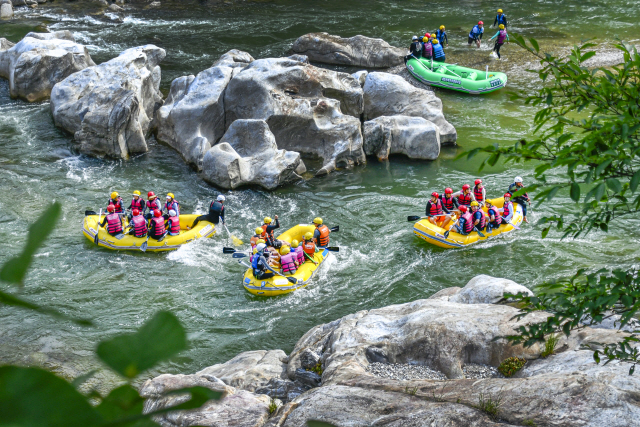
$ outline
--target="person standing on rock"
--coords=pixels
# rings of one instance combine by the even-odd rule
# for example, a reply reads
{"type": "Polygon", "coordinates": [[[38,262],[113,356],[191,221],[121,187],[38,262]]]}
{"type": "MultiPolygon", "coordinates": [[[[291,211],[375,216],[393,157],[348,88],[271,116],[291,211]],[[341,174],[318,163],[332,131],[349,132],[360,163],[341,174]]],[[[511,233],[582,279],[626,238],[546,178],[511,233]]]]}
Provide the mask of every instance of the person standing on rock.
{"type": "Polygon", "coordinates": [[[479,21],[478,24],[473,27],[469,34],[468,41],[468,46],[472,46],[470,45],[475,42],[475,43],[479,49],[481,45],[481,41],[483,34],[484,30],[483,25],[483,21],[479,21]]]}
{"type": "Polygon", "coordinates": [[[148,209],[148,213],[145,215],[145,219],[149,220],[153,217],[154,211],[155,210],[161,210],[162,208],[161,204],[154,192],[150,191],[148,193],[148,199],[146,203],[146,208],[148,209]]]}
{"type": "Polygon", "coordinates": [[[214,225],[218,225],[221,218],[224,225],[225,223],[225,208],[224,204],[226,199],[224,195],[218,195],[215,201],[211,201],[208,214],[202,215],[197,217],[193,223],[190,228],[194,228],[198,223],[200,221],[207,221],[214,224],[214,225]]]}
{"type": "MultiPolygon", "coordinates": [[[[530,203],[530,199],[527,193],[517,196],[513,200],[513,202],[517,203],[522,206],[523,212],[523,221],[528,223],[527,216],[527,203],[530,203]]],[[[514,183],[509,186],[508,192],[512,194],[524,188],[523,179],[519,176],[514,179],[514,183]]]]}
{"type": "Polygon", "coordinates": [[[497,15],[494,21],[493,27],[502,25],[504,25],[505,30],[506,29],[508,25],[506,15],[505,16],[502,9],[498,9],[497,11],[497,15]]]}
{"type": "Polygon", "coordinates": [[[448,47],[448,38],[445,30],[445,26],[441,25],[437,31],[435,33],[436,38],[441,46],[444,48],[445,46],[448,47]]]}
{"type": "Polygon", "coordinates": [[[437,39],[434,39],[432,43],[433,43],[433,53],[434,61],[439,62],[446,62],[445,54],[443,49],[441,45],[439,43],[437,39]]]}
{"type": "Polygon", "coordinates": [[[496,39],[493,51],[494,51],[499,59],[501,60],[500,49],[505,42],[509,43],[509,37],[506,31],[504,24],[499,24],[499,30],[490,40],[496,39]]]}
{"type": "Polygon", "coordinates": [[[416,58],[416,59],[421,57],[422,47],[421,43],[419,42],[418,37],[414,35],[412,38],[412,42],[410,46],[410,50],[409,55],[405,56],[405,63],[412,57],[416,58]]]}

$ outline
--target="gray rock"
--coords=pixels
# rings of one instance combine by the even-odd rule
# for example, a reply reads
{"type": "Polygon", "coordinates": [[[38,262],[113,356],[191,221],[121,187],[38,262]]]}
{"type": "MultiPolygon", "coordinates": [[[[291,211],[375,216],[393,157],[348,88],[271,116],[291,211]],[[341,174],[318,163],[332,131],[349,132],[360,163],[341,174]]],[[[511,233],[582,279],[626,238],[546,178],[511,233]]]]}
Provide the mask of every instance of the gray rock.
{"type": "Polygon", "coordinates": [[[153,7],[159,7],[161,6],[161,2],[157,1],[154,1],[148,4],[150,5],[148,6],[153,7]]]}
{"type": "Polygon", "coordinates": [[[381,39],[371,38],[360,35],[348,38],[343,38],[325,33],[310,33],[300,37],[293,43],[292,52],[308,56],[310,61],[322,63],[355,66],[371,68],[387,68],[402,64],[407,50],[391,46],[385,41],[381,39]]]}
{"type": "Polygon", "coordinates": [[[10,1],[11,0],[5,0],[5,2],[1,3],[0,6],[0,19],[9,19],[13,17],[13,7],[10,1]]]}
{"type": "Polygon", "coordinates": [[[300,356],[301,365],[303,369],[310,369],[316,366],[320,360],[320,356],[317,353],[310,349],[305,349],[300,356]]]}
{"type": "Polygon", "coordinates": [[[367,155],[375,155],[380,160],[387,160],[391,154],[403,154],[412,159],[433,160],[438,158],[440,151],[440,141],[439,128],[431,122],[421,117],[397,116],[381,116],[364,123],[364,150],[367,155]]]}
{"type": "Polygon", "coordinates": [[[503,293],[509,293],[513,294],[522,293],[532,296],[534,295],[529,289],[510,280],[501,278],[497,278],[486,275],[480,275],[473,278],[457,293],[449,298],[450,302],[466,304],[495,304],[504,300],[503,293]]]}
{"type": "Polygon", "coordinates": [[[87,68],[68,77],[53,87],[51,95],[51,109],[55,124],[73,134],[81,152],[92,155],[127,159],[132,154],[147,152],[148,148],[145,137],[153,128],[152,120],[155,112],[162,104],[162,97],[159,89],[161,74],[159,64],[166,55],[165,50],[152,45],[125,50],[117,57],[100,65],[87,68]]]}
{"type": "Polygon", "coordinates": [[[450,297],[458,293],[463,288],[457,287],[450,287],[442,289],[429,297],[428,299],[443,299],[447,301],[448,301],[450,297]]]}
{"type": "Polygon", "coordinates": [[[226,384],[233,387],[249,391],[253,391],[259,388],[266,386],[273,380],[282,380],[286,379],[286,364],[281,361],[287,355],[281,350],[259,351],[250,351],[241,353],[232,359],[224,363],[211,366],[200,371],[195,374],[197,376],[212,376],[218,378],[226,384]]]}
{"type": "Polygon", "coordinates": [[[249,53],[235,49],[232,49],[221,56],[212,66],[222,66],[222,65],[234,68],[243,68],[255,60],[249,53]]]}
{"type": "Polygon", "coordinates": [[[124,9],[116,4],[111,4],[108,6],[108,10],[112,12],[117,12],[115,13],[123,12],[124,10],[124,9]]]}
{"type": "Polygon", "coordinates": [[[258,185],[267,189],[274,189],[281,185],[300,178],[296,171],[305,170],[299,153],[285,150],[279,150],[275,138],[266,122],[262,120],[235,120],[221,139],[222,142],[210,148],[204,156],[202,170],[203,176],[206,181],[224,189],[233,189],[248,185],[258,185]]]}
{"type": "Polygon", "coordinates": [[[76,72],[95,65],[89,54],[88,50],[82,45],[75,43],[70,32],[66,31],[52,33],[29,33],[21,41],[14,45],[0,39],[0,76],[9,80],[10,96],[16,98],[21,98],[30,102],[40,101],[49,97],[54,85],[76,72]]]}
{"type": "Polygon", "coordinates": [[[30,6],[32,7],[37,6],[38,2],[35,0],[13,0],[12,2],[13,6],[30,6]]]}
{"type": "Polygon", "coordinates": [[[312,388],[313,387],[286,379],[279,379],[273,378],[265,385],[255,390],[255,394],[264,394],[270,396],[271,398],[278,399],[286,403],[298,397],[299,395],[312,388]]]}
{"type": "Polygon", "coordinates": [[[364,85],[366,81],[366,76],[368,75],[368,71],[366,70],[362,70],[352,74],[352,76],[357,80],[361,87],[364,87],[364,85]]]}
{"type": "Polygon", "coordinates": [[[321,383],[322,379],[317,373],[311,371],[307,371],[304,369],[300,368],[295,371],[295,381],[307,386],[312,387],[319,387],[321,383]]]}
{"type": "Polygon", "coordinates": [[[225,121],[228,128],[237,119],[257,119],[266,121],[275,137],[279,148],[319,157],[323,160],[323,165],[318,174],[325,174],[338,167],[345,167],[364,162],[359,116],[363,110],[362,88],[351,75],[318,68],[301,61],[299,57],[285,58],[268,58],[254,61],[232,77],[224,94],[225,121]]]}
{"type": "Polygon", "coordinates": [[[364,89],[364,120],[371,120],[381,116],[394,116],[399,115],[415,117],[421,117],[435,124],[439,128],[440,140],[441,144],[454,144],[457,138],[457,133],[454,127],[445,119],[442,109],[442,102],[433,92],[412,86],[399,76],[380,72],[375,72],[367,74],[364,89]]]}

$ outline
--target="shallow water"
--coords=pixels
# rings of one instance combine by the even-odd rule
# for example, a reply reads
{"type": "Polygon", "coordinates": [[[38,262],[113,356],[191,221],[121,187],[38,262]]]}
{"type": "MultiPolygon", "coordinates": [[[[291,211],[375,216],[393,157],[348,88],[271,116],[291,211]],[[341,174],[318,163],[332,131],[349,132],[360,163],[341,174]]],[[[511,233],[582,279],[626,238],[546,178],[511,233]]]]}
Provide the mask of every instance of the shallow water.
{"type": "MultiPolygon", "coordinates": [[[[126,195],[134,190],[176,193],[184,212],[203,211],[218,191],[205,183],[169,148],[152,142],[151,152],[128,161],[103,161],[76,154],[70,136],[54,128],[47,103],[31,104],[9,99],[7,81],[0,81],[0,216],[0,263],[19,252],[25,240],[24,228],[54,199],[63,202],[64,217],[35,260],[22,295],[75,316],[94,317],[97,327],[84,328],[28,312],[0,307],[0,361],[42,364],[71,377],[96,365],[90,354],[99,339],[134,328],[161,308],[175,311],[190,332],[191,348],[161,370],[187,373],[230,358],[241,351],[280,348],[289,352],[298,338],[313,326],[354,312],[426,297],[446,286],[462,286],[477,273],[507,277],[527,286],[572,273],[580,267],[596,268],[626,265],[640,258],[638,220],[613,227],[608,235],[597,231],[577,240],[560,240],[553,232],[542,241],[539,226],[525,224],[521,231],[462,250],[446,251],[415,239],[405,216],[422,214],[427,195],[446,186],[458,187],[476,178],[480,160],[453,160],[460,151],[492,143],[509,144],[530,133],[534,109],[510,100],[506,90],[478,98],[439,90],[448,120],[459,130],[458,148],[445,148],[437,162],[418,162],[395,156],[388,163],[370,159],[369,165],[298,183],[274,192],[246,189],[226,193],[229,228],[246,241],[263,216],[279,214],[283,228],[321,216],[331,226],[340,224],[341,232],[332,235],[332,243],[341,248],[322,268],[312,286],[281,298],[252,297],[240,285],[244,269],[220,250],[229,243],[224,235],[198,242],[168,254],[114,252],[93,246],[81,233],[83,210],[103,207],[109,191],[116,190],[126,195]]],[[[152,42],[166,49],[162,85],[165,93],[174,77],[203,70],[231,47],[248,51],[255,57],[284,55],[295,38],[313,30],[348,36],[359,34],[380,37],[396,45],[406,44],[412,34],[445,23],[450,36],[449,61],[508,70],[511,89],[529,91],[537,84],[524,70],[530,60],[513,45],[503,48],[505,60],[499,63],[489,59],[490,48],[467,50],[466,35],[478,16],[492,24],[496,2],[464,2],[452,9],[449,2],[432,2],[428,12],[423,2],[340,2],[332,0],[313,3],[288,1],[224,4],[164,2],[160,10],[128,10],[121,25],[98,15],[82,3],[57,2],[35,10],[19,10],[14,21],[0,23],[0,35],[17,42],[26,32],[45,25],[51,30],[70,29],[79,41],[88,44],[95,62],[107,61],[126,48],[152,42]]],[[[541,39],[541,45],[559,51],[594,33],[603,41],[617,36],[634,41],[639,35],[640,4],[633,2],[510,2],[507,12],[513,30],[541,39]]],[[[498,165],[481,173],[491,197],[502,195],[516,174],[531,182],[533,166],[518,167],[498,165]]],[[[569,212],[575,205],[562,193],[549,204],[532,210],[531,221],[553,212],[569,212]]]]}

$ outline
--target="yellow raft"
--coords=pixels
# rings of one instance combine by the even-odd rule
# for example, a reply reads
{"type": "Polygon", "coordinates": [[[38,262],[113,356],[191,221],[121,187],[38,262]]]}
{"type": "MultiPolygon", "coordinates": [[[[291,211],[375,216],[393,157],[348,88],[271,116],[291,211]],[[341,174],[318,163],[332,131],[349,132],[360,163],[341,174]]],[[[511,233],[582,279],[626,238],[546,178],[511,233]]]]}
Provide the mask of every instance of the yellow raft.
{"type": "MultiPolygon", "coordinates": [[[[509,233],[515,229],[511,224],[501,225],[497,230],[493,229],[491,233],[482,230],[484,237],[480,237],[477,232],[473,231],[467,235],[462,235],[454,231],[455,228],[451,229],[450,233],[446,239],[443,234],[448,230],[431,223],[426,218],[417,222],[414,226],[413,231],[416,236],[434,245],[445,248],[459,248],[483,241],[501,234],[509,233]]],[[[519,226],[523,220],[523,215],[522,208],[518,203],[513,203],[515,211],[510,223],[519,226]]],[[[495,207],[503,208],[504,198],[488,199],[495,207]]],[[[487,209],[483,206],[483,210],[486,214],[487,209]]]]}
{"type": "MultiPolygon", "coordinates": [[[[251,268],[247,269],[243,278],[243,285],[246,290],[254,295],[265,296],[274,296],[284,294],[306,287],[319,267],[329,255],[330,251],[326,249],[320,249],[313,257],[317,265],[308,260],[298,268],[298,270],[292,275],[285,275],[297,279],[297,283],[293,284],[284,277],[277,275],[272,278],[261,280],[256,279],[251,268]]],[[[299,224],[276,237],[278,240],[285,241],[289,243],[293,240],[303,241],[304,234],[315,230],[315,225],[299,224]]]]}
{"type": "MultiPolygon", "coordinates": [[[[199,215],[191,214],[185,214],[179,216],[181,229],[180,234],[176,236],[167,235],[161,242],[151,238],[139,238],[126,234],[121,234],[117,236],[112,236],[102,227],[99,228],[98,235],[98,245],[113,250],[141,250],[141,245],[147,241],[147,251],[166,251],[178,249],[182,245],[201,238],[211,238],[216,232],[215,226],[211,222],[201,221],[191,230],[187,229],[199,215]]],[[[96,226],[98,222],[98,215],[87,215],[84,220],[83,227],[83,233],[90,241],[95,242],[96,226]]],[[[104,219],[104,215],[101,215],[100,222],[104,219]]]]}

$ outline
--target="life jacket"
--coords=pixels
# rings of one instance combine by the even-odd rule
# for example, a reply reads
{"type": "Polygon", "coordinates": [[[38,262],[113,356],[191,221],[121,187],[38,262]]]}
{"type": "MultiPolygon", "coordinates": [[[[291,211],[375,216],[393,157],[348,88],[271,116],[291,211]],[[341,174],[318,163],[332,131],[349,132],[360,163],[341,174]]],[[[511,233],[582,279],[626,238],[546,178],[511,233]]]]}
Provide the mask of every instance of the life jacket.
{"type": "Polygon", "coordinates": [[[139,215],[132,218],[131,221],[133,225],[134,229],[134,236],[137,237],[143,237],[147,232],[146,222],[144,218],[140,215],[139,215]]]}
{"type": "Polygon", "coordinates": [[[445,39],[445,34],[447,33],[443,30],[439,30],[439,28],[436,32],[436,38],[439,42],[439,44],[443,44],[445,39]]]}
{"type": "Polygon", "coordinates": [[[151,212],[152,213],[154,209],[158,209],[159,210],[162,208],[160,203],[158,199],[157,198],[152,201],[147,201],[146,204],[147,207],[151,212]]]}
{"type": "Polygon", "coordinates": [[[181,214],[180,213],[179,204],[175,199],[168,203],[165,203],[165,208],[168,213],[169,211],[170,210],[175,210],[177,215],[181,214]]]}
{"type": "Polygon", "coordinates": [[[180,222],[178,217],[176,216],[172,216],[174,217],[169,217],[168,222],[169,227],[169,231],[170,233],[175,235],[179,234],[180,230],[180,222]]]}
{"type": "Polygon", "coordinates": [[[276,268],[280,268],[281,256],[277,250],[275,250],[270,252],[270,258],[269,260],[272,267],[276,268]]]}
{"type": "Polygon", "coordinates": [[[120,216],[116,213],[111,213],[106,216],[107,224],[107,230],[110,234],[114,234],[121,233],[123,229],[122,228],[122,224],[120,218],[120,216]]]}
{"type": "Polygon", "coordinates": [[[262,237],[259,235],[255,235],[250,238],[250,243],[252,247],[256,246],[257,245],[257,241],[262,237]]]}
{"type": "Polygon", "coordinates": [[[500,30],[497,39],[497,43],[499,44],[503,44],[507,36],[507,34],[506,30],[500,30]]]}
{"type": "Polygon", "coordinates": [[[158,236],[158,237],[163,235],[165,231],[165,224],[164,219],[161,215],[161,217],[155,217],[151,218],[151,220],[155,226],[155,232],[154,236],[158,236]]]}
{"type": "Polygon", "coordinates": [[[209,213],[211,215],[217,215],[217,216],[221,215],[224,208],[223,204],[218,201],[214,201],[210,204],[209,213]]]}
{"type": "Polygon", "coordinates": [[[261,253],[258,253],[254,254],[252,259],[251,262],[252,269],[254,273],[254,277],[255,275],[257,278],[258,273],[262,271],[262,270],[259,265],[259,260],[262,255],[261,253]]]}
{"type": "Polygon", "coordinates": [[[431,201],[429,215],[431,216],[435,216],[442,215],[443,213],[442,204],[440,200],[441,199],[437,199],[435,203],[431,201]]]}
{"type": "Polygon", "coordinates": [[[423,49],[422,51],[423,57],[431,57],[433,54],[433,45],[429,42],[425,42],[427,43],[423,43],[423,49]]]}
{"type": "Polygon", "coordinates": [[[478,209],[473,215],[474,219],[474,223],[476,218],[476,213],[480,212],[480,221],[477,227],[479,228],[477,229],[482,229],[485,227],[486,223],[486,219],[484,213],[481,209],[478,209]]]}
{"type": "Polygon", "coordinates": [[[508,217],[511,213],[512,206],[512,202],[510,200],[509,202],[504,204],[503,209],[503,213],[502,217],[508,217]]]}
{"type": "Polygon", "coordinates": [[[323,224],[316,228],[318,230],[320,234],[318,240],[318,246],[322,247],[326,247],[329,243],[329,237],[330,231],[328,227],[323,224]]]}
{"type": "Polygon", "coordinates": [[[432,46],[433,48],[433,52],[434,58],[446,57],[445,56],[445,54],[441,44],[436,44],[432,46]]]}
{"type": "Polygon", "coordinates": [[[455,208],[454,201],[453,202],[454,198],[452,197],[448,198],[444,195],[442,195],[440,200],[441,200],[442,205],[447,209],[449,210],[453,210],[455,208]]]}
{"type": "Polygon", "coordinates": [[[470,205],[472,200],[471,198],[471,194],[464,194],[464,192],[458,196],[458,201],[460,205],[465,205],[469,206],[470,205]]]}
{"type": "Polygon", "coordinates": [[[496,16],[496,20],[498,25],[503,24],[504,24],[506,28],[506,16],[503,14],[496,16]]]}
{"type": "Polygon", "coordinates": [[[295,253],[291,252],[287,254],[280,257],[282,258],[280,259],[282,271],[285,274],[289,273],[292,274],[296,272],[297,268],[295,261],[297,257],[295,253]]]}
{"type": "Polygon", "coordinates": [[[303,246],[301,245],[296,248],[295,247],[295,251],[297,258],[298,263],[300,264],[304,263],[305,260],[303,246]]]}
{"type": "Polygon", "coordinates": [[[269,232],[267,232],[267,227],[268,227],[267,223],[262,225],[263,233],[261,234],[261,238],[263,238],[267,244],[269,246],[273,246],[274,242],[274,229],[269,232]]]}
{"type": "Polygon", "coordinates": [[[483,192],[481,188],[478,188],[478,186],[475,186],[473,191],[474,193],[475,199],[480,203],[484,201],[483,194],[483,192]]]}
{"type": "Polygon", "coordinates": [[[483,33],[484,29],[480,29],[478,25],[475,25],[469,34],[469,38],[476,39],[480,36],[479,35],[483,33]]]}
{"type": "Polygon", "coordinates": [[[315,245],[313,241],[304,241],[303,245],[303,251],[309,255],[312,259],[315,255],[315,245]]]}
{"type": "Polygon", "coordinates": [[[122,200],[119,196],[117,199],[118,200],[110,199],[108,204],[113,204],[115,207],[115,213],[120,213],[124,212],[124,209],[122,205],[122,200]]]}
{"type": "Polygon", "coordinates": [[[144,205],[145,204],[144,200],[140,197],[137,198],[139,199],[132,199],[131,204],[132,211],[133,209],[137,209],[141,212],[143,211],[144,205]]]}
{"type": "Polygon", "coordinates": [[[493,207],[490,207],[487,212],[490,218],[492,214],[495,218],[495,220],[494,222],[498,225],[500,225],[502,221],[502,218],[499,213],[497,209],[493,207]]]}
{"type": "Polygon", "coordinates": [[[472,214],[468,212],[467,212],[460,217],[465,220],[464,225],[464,233],[468,233],[472,231],[474,227],[473,221],[472,214]]]}

